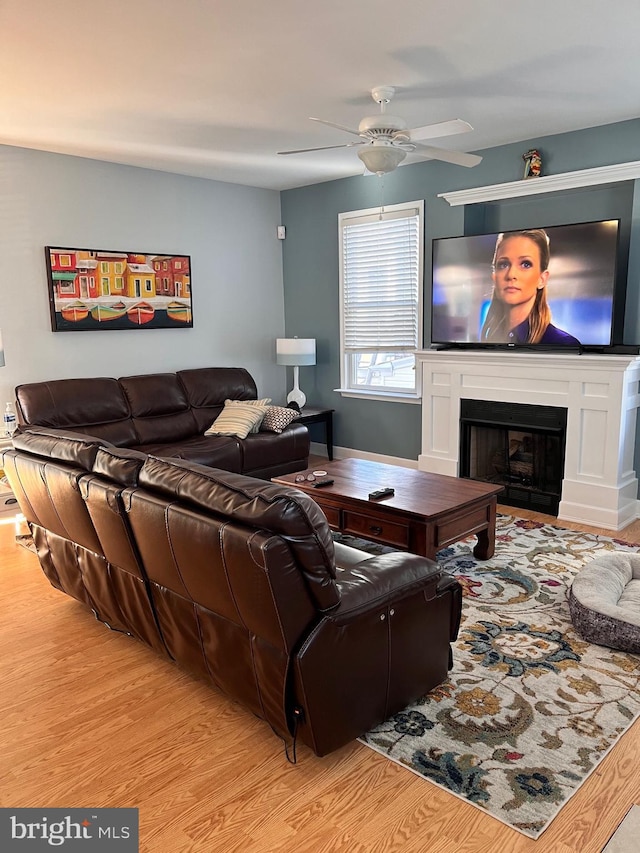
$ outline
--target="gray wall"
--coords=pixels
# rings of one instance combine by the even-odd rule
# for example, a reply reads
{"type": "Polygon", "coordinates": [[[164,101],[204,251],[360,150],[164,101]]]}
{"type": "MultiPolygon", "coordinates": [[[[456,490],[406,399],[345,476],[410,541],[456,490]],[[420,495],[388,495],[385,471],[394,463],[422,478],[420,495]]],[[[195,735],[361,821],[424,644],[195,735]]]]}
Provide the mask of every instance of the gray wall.
{"type": "Polygon", "coordinates": [[[0,369],[0,404],[12,399],[14,386],[24,382],[67,377],[113,376],[205,366],[245,366],[256,380],[260,394],[282,401],[286,392],[286,371],[275,364],[275,338],[285,333],[282,281],[282,243],[275,237],[280,218],[280,197],[278,192],[0,145],[0,327],[4,339],[6,367],[0,369]],[[46,245],[148,252],[182,253],[191,255],[194,317],[193,329],[62,332],[51,332],[44,249],[46,245]]]}
{"type": "MultiPolygon", "coordinates": [[[[640,180],[614,186],[536,196],[523,200],[510,200],[498,204],[452,207],[437,193],[518,180],[524,175],[523,152],[534,146],[543,153],[544,174],[555,174],[638,160],[640,119],[498,147],[483,152],[483,162],[472,170],[433,161],[404,166],[383,178],[384,203],[391,204],[425,198],[425,345],[429,345],[431,269],[431,239],[476,232],[538,225],[621,217],[623,236],[630,248],[625,342],[640,343],[639,295],[640,265],[640,180]]],[[[301,369],[301,384],[309,401],[335,408],[335,445],[367,452],[416,460],[420,451],[420,407],[412,404],[344,398],[333,390],[339,386],[339,326],[338,213],[378,206],[381,200],[380,179],[373,176],[360,176],[282,192],[282,217],[288,233],[284,246],[284,295],[287,334],[317,338],[317,367],[301,369]]]]}

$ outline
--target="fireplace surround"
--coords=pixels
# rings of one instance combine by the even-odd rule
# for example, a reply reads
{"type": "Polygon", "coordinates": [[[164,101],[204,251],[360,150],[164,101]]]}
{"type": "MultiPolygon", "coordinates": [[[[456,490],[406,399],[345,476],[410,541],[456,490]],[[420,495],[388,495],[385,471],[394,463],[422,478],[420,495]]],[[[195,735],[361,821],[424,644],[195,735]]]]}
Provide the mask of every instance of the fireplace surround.
{"type": "Polygon", "coordinates": [[[461,477],[461,400],[521,404],[566,409],[566,445],[557,518],[619,530],[638,517],[638,480],[634,468],[637,410],[640,403],[640,357],[625,355],[453,350],[420,350],[415,356],[422,373],[422,438],[418,469],[461,477]]]}

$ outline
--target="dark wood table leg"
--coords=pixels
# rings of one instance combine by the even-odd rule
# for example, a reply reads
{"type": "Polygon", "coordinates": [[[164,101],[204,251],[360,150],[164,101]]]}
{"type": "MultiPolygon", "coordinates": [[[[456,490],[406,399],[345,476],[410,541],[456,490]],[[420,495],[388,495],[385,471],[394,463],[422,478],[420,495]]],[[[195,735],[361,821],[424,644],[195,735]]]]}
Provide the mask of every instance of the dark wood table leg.
{"type": "Polygon", "coordinates": [[[318,409],[314,407],[309,407],[309,409],[303,409],[299,418],[299,422],[308,426],[321,423],[324,427],[324,435],[327,452],[328,460],[333,462],[333,410],[325,409],[318,409]]]}
{"type": "Polygon", "coordinates": [[[326,440],[327,452],[329,461],[333,461],[333,412],[329,412],[325,423],[326,435],[326,440]]]}
{"type": "Polygon", "coordinates": [[[474,556],[480,560],[486,560],[494,556],[495,548],[496,499],[494,498],[489,507],[489,522],[487,528],[477,533],[477,543],[473,550],[474,556]]]}

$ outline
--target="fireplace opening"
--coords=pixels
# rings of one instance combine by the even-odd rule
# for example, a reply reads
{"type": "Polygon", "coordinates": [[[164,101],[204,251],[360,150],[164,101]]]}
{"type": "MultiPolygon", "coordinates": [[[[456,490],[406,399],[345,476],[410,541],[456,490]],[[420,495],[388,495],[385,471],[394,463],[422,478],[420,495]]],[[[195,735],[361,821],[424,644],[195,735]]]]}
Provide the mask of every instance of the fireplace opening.
{"type": "Polygon", "coordinates": [[[460,476],[467,478],[503,485],[505,491],[498,496],[499,502],[507,505],[535,510],[557,516],[560,502],[564,465],[567,409],[556,407],[462,399],[460,418],[460,476]]]}

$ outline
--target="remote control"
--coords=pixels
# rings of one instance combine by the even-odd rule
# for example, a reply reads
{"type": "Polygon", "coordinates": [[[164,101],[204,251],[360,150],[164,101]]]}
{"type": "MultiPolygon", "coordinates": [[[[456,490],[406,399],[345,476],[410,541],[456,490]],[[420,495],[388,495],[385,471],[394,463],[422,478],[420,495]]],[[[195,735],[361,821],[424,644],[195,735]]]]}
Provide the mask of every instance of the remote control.
{"type": "Polygon", "coordinates": [[[370,500],[377,500],[395,495],[395,491],[392,487],[387,487],[371,492],[368,496],[370,500]]]}
{"type": "Polygon", "coordinates": [[[330,478],[324,478],[316,481],[312,483],[313,488],[318,488],[330,485],[334,483],[334,480],[330,478]]]}

